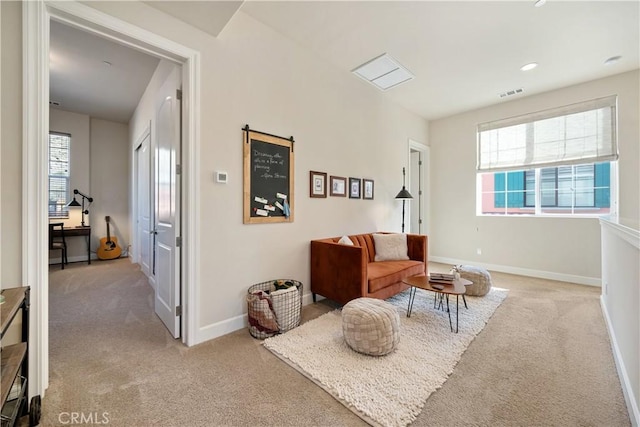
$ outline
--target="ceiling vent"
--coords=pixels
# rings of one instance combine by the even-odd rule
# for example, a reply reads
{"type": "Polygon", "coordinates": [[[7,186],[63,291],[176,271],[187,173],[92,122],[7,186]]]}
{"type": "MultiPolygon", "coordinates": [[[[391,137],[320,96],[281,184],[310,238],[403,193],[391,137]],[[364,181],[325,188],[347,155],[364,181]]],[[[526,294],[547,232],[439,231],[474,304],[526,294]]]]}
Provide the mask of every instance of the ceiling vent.
{"type": "Polygon", "coordinates": [[[499,94],[500,98],[503,98],[523,93],[523,89],[521,88],[513,90],[512,90],[502,93],[499,94]]]}
{"type": "Polygon", "coordinates": [[[352,71],[354,74],[372,84],[383,91],[389,89],[414,78],[414,75],[394,59],[385,53],[363,64],[352,71]]]}

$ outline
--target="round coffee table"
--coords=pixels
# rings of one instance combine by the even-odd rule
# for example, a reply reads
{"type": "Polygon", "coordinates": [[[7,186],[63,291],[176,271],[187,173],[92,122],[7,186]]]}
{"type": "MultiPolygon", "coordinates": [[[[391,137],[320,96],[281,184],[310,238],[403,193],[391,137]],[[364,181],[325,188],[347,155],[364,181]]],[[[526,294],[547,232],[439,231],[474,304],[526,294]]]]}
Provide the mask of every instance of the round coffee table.
{"type": "Polygon", "coordinates": [[[447,309],[451,331],[453,332],[451,313],[449,307],[449,295],[456,295],[456,333],[458,332],[459,318],[459,296],[462,295],[464,300],[465,287],[471,285],[471,281],[464,279],[460,279],[454,280],[451,284],[437,283],[430,282],[428,277],[424,275],[420,275],[407,278],[402,282],[411,286],[409,301],[407,312],[407,317],[411,316],[412,309],[416,291],[417,288],[433,292],[441,296],[440,302],[441,308],[443,303],[442,298],[446,300],[447,309]]]}

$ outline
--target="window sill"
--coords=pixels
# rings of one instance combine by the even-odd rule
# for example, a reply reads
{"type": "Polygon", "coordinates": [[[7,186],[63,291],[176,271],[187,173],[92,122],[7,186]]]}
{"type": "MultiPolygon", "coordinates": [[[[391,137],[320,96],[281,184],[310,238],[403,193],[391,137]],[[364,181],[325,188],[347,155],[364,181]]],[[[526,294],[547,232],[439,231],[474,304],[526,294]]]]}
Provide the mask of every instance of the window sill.
{"type": "Polygon", "coordinates": [[[533,218],[565,218],[588,219],[596,219],[607,218],[611,215],[609,214],[561,214],[545,213],[541,214],[529,213],[512,213],[508,214],[498,213],[485,213],[481,214],[476,214],[477,217],[509,217],[516,218],[520,217],[533,218]]]}

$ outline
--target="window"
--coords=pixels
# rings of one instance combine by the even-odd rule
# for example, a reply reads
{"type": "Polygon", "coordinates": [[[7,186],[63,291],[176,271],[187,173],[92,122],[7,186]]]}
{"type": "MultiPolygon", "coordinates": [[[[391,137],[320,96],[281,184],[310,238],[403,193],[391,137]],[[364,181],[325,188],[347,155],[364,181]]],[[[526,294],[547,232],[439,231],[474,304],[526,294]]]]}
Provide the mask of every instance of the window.
{"type": "Polygon", "coordinates": [[[617,158],[616,123],[616,97],[615,96],[485,124],[478,125],[478,214],[529,215],[600,215],[611,214],[611,206],[615,205],[615,193],[612,189],[617,182],[616,163],[617,158]]]}
{"type": "Polygon", "coordinates": [[[552,168],[543,168],[518,171],[500,172],[481,174],[482,194],[481,214],[560,214],[605,215],[610,213],[611,195],[611,162],[594,164],[563,166],[552,168]],[[536,210],[536,182],[539,182],[539,208],[536,210]]]}
{"type": "Polygon", "coordinates": [[[68,217],[68,210],[67,206],[69,195],[69,173],[70,147],[71,135],[62,133],[50,132],[49,137],[49,217],[68,217]]]}

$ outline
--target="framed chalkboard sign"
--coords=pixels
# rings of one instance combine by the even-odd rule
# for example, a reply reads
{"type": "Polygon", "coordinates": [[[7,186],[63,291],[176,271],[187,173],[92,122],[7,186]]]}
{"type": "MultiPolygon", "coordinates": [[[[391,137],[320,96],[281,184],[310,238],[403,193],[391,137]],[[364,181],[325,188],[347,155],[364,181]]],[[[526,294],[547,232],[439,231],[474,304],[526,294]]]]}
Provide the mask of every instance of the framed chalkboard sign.
{"type": "Polygon", "coordinates": [[[247,224],[283,222],[293,222],[294,214],[294,164],[293,137],[288,139],[252,130],[247,126],[243,127],[244,191],[243,223],[247,224]]]}

